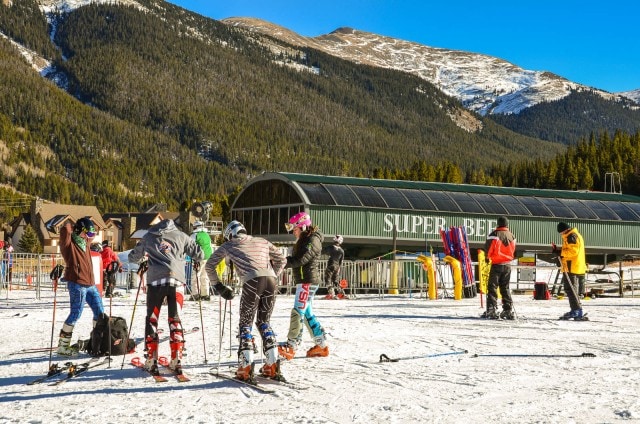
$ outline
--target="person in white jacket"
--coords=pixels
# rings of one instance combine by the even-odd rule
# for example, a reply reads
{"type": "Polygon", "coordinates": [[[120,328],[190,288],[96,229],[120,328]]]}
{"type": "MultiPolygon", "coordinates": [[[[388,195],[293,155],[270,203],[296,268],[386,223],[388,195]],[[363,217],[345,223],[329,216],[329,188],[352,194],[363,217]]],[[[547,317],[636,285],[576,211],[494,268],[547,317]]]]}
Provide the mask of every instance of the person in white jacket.
{"type": "Polygon", "coordinates": [[[254,318],[262,339],[262,346],[265,359],[259,374],[271,378],[279,378],[277,340],[269,322],[274,306],[277,287],[277,277],[282,271],[286,262],[284,255],[271,243],[265,239],[248,235],[244,226],[238,220],[229,222],[223,233],[226,242],[216,249],[206,264],[206,270],[210,280],[215,284],[216,289],[225,298],[224,288],[215,269],[221,261],[226,260],[230,269],[235,269],[242,285],[242,293],[240,302],[238,368],[236,372],[237,379],[252,380],[254,339],[252,333],[252,323],[254,318]]]}

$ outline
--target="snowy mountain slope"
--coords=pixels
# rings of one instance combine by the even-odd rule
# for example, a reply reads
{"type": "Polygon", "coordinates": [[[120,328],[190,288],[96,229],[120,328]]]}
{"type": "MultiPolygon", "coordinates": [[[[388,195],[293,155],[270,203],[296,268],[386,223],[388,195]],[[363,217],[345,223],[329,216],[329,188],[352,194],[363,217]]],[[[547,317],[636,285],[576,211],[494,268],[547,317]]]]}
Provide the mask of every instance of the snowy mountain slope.
{"type": "Polygon", "coordinates": [[[560,99],[570,94],[571,90],[593,90],[608,99],[615,100],[620,96],[578,84],[549,72],[526,70],[502,59],[480,54],[425,46],[420,44],[348,28],[341,28],[329,34],[311,38],[302,36],[280,26],[255,18],[229,18],[222,21],[227,24],[278,39],[296,46],[314,48],[354,62],[404,71],[415,74],[434,84],[447,94],[457,98],[468,108],[483,115],[497,113],[504,114],[517,113],[526,108],[542,102],[560,99]]]}
{"type": "Polygon", "coordinates": [[[628,91],[619,93],[620,95],[628,98],[634,101],[640,105],[640,88],[636,90],[628,91]]]}

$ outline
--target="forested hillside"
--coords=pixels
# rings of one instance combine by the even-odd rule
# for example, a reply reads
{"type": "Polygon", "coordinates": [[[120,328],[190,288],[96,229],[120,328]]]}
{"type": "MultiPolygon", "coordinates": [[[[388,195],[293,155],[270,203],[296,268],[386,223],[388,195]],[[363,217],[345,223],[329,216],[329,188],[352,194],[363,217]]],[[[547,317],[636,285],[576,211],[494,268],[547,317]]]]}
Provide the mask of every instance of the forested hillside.
{"type": "Polygon", "coordinates": [[[466,113],[458,102],[417,77],[394,71],[357,65],[310,49],[294,57],[285,45],[279,52],[264,47],[239,31],[158,0],[140,0],[146,11],[131,7],[96,5],[82,7],[57,19],[53,45],[35,0],[27,0],[8,6],[0,3],[0,31],[52,60],[54,73],[69,81],[63,90],[34,71],[8,40],[0,39],[0,181],[28,194],[63,203],[95,204],[104,212],[139,210],[161,201],[174,211],[200,198],[222,203],[249,178],[266,170],[358,176],[399,175],[418,161],[439,171],[429,174],[442,181],[462,182],[503,165],[537,159],[542,165],[567,149],[563,145],[517,134],[490,120],[466,113]],[[463,129],[451,118],[465,113],[480,124],[475,132],[463,129]]]}
{"type": "Polygon", "coordinates": [[[569,145],[573,144],[582,137],[588,137],[594,128],[599,132],[605,129],[612,133],[620,129],[633,133],[640,130],[640,108],[631,101],[614,102],[606,100],[600,95],[590,92],[572,92],[569,96],[557,101],[542,103],[526,109],[517,115],[494,115],[493,119],[500,124],[519,133],[569,145]]]}

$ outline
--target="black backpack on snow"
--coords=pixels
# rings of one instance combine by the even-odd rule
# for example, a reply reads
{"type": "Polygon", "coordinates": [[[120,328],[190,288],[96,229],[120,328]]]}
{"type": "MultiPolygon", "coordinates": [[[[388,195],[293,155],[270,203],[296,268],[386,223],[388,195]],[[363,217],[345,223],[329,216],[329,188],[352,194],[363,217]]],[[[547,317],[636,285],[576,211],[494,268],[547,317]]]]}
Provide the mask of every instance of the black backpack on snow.
{"type": "Polygon", "coordinates": [[[91,337],[86,346],[86,351],[92,356],[96,357],[111,354],[112,356],[123,355],[131,351],[135,348],[135,343],[133,339],[127,339],[128,331],[126,320],[120,317],[111,317],[109,321],[109,316],[103,313],[97,321],[95,326],[91,333],[91,337]],[[111,352],[109,350],[109,322],[110,320],[111,338],[111,352]]]}

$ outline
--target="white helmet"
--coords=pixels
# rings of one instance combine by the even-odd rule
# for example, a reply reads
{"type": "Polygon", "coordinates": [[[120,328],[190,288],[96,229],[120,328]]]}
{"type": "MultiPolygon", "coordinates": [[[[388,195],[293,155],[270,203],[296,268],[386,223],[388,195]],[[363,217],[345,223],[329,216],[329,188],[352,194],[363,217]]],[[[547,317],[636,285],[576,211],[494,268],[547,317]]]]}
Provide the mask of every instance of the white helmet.
{"type": "Polygon", "coordinates": [[[199,221],[195,221],[192,226],[194,230],[200,228],[204,226],[204,224],[203,222],[198,220],[199,221]]]}
{"type": "Polygon", "coordinates": [[[343,238],[341,235],[337,235],[333,238],[333,242],[337,244],[342,244],[344,239],[343,238]]]}
{"type": "Polygon", "coordinates": [[[226,240],[230,240],[233,238],[238,236],[238,234],[242,232],[246,234],[247,232],[243,224],[236,220],[232,220],[226,227],[223,233],[223,235],[226,240]]]}

